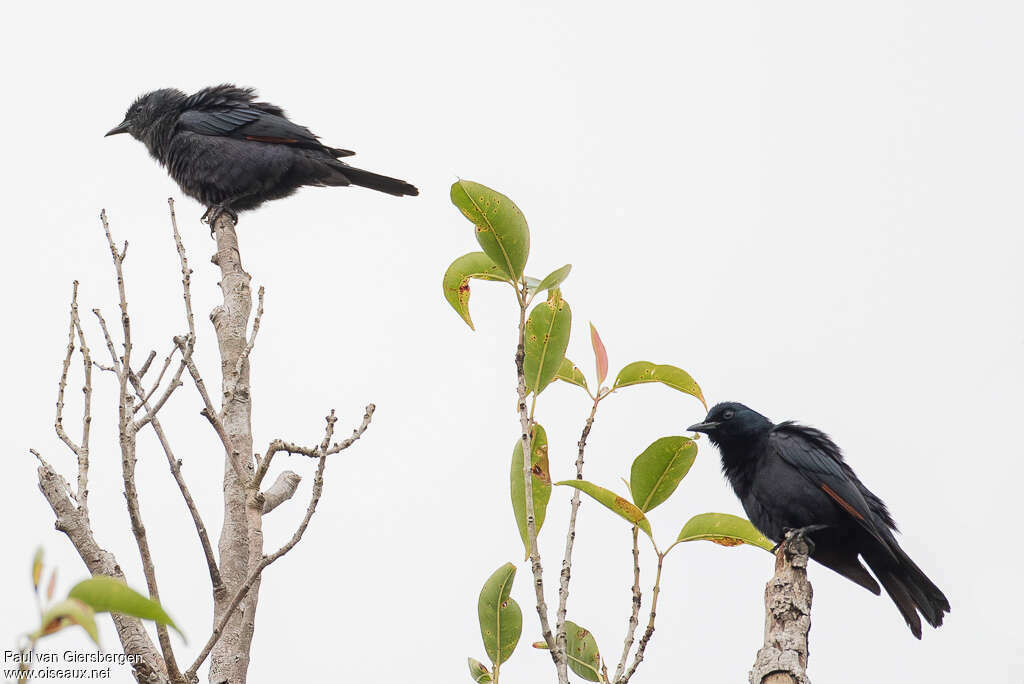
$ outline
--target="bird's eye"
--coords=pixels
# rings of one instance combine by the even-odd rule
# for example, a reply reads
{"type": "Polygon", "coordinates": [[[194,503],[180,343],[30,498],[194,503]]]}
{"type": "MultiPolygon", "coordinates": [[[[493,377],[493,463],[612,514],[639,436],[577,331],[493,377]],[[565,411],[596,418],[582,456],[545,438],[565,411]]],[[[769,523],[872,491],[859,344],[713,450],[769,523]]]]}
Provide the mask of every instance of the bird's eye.
{"type": "Polygon", "coordinates": [[[723,414],[723,419],[727,420],[731,419],[734,415],[734,411],[730,409],[731,410],[726,410],[723,414]]]}

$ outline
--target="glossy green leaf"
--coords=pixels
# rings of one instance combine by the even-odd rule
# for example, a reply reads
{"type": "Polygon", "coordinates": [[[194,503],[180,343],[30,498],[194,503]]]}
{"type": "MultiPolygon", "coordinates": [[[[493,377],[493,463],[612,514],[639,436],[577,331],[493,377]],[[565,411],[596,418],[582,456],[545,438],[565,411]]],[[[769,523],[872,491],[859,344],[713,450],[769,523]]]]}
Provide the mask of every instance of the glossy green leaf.
{"type": "Polygon", "coordinates": [[[476,238],[482,249],[502,270],[517,282],[522,275],[528,258],[530,237],[526,220],[519,208],[506,196],[483,185],[461,179],[451,186],[451,201],[476,227],[476,238]]]}
{"type": "Polygon", "coordinates": [[[564,357],[555,375],[555,379],[564,381],[581,387],[589,391],[585,376],[581,370],[572,362],[567,358],[564,357]]]}
{"type": "Polygon", "coordinates": [[[119,579],[103,575],[96,575],[91,578],[83,581],[74,586],[69,593],[69,598],[79,599],[97,612],[114,612],[150,620],[171,626],[184,638],[182,633],[158,602],[152,600],[133,590],[119,579]]]}
{"type": "Polygon", "coordinates": [[[562,363],[569,340],[571,325],[571,308],[562,298],[559,289],[552,289],[547,300],[535,306],[526,322],[524,372],[527,391],[539,393],[554,379],[562,363]]]}
{"type": "Polygon", "coordinates": [[[511,563],[506,563],[491,575],[481,590],[478,602],[478,612],[481,634],[486,652],[492,663],[499,665],[509,659],[517,644],[522,630],[522,611],[510,594],[516,571],[515,566],[511,563]]]}
{"type": "MultiPolygon", "coordinates": [[[[536,530],[538,537],[545,519],[546,509],[550,498],[552,487],[549,468],[547,435],[543,427],[535,423],[531,432],[531,467],[533,475],[532,492],[536,530]]],[[[523,472],[523,448],[521,439],[516,439],[510,470],[510,488],[512,505],[517,526],[528,557],[530,552],[527,525],[525,487],[523,472]]]]}
{"type": "Polygon", "coordinates": [[[479,661],[470,657],[468,659],[468,663],[470,675],[474,682],[478,684],[487,684],[492,682],[492,677],[486,666],[485,666],[479,661]]]}
{"type": "Polygon", "coordinates": [[[660,365],[645,361],[638,361],[628,365],[621,370],[616,378],[614,385],[615,389],[641,383],[659,382],[677,390],[698,398],[707,409],[707,405],[700,388],[694,379],[687,373],[681,369],[670,365],[660,365]]]}
{"type": "Polygon", "coordinates": [[[44,551],[41,546],[36,549],[34,554],[31,569],[31,576],[34,591],[38,589],[41,579],[44,563],[44,551]]]}
{"type": "Polygon", "coordinates": [[[684,525],[677,538],[677,542],[686,542],[700,540],[707,540],[725,546],[734,546],[744,543],[770,551],[774,548],[774,544],[751,524],[748,520],[734,515],[722,513],[705,513],[694,516],[684,525]]]}
{"type": "Polygon", "coordinates": [[[651,510],[664,501],[673,493],[694,462],[697,452],[697,444],[691,439],[681,436],[671,436],[658,439],[645,449],[634,461],[631,468],[629,484],[634,503],[645,513],[651,510]]]}
{"type": "Polygon", "coordinates": [[[537,284],[534,289],[539,292],[559,286],[568,276],[572,268],[570,264],[566,265],[550,273],[537,284]]]}
{"type": "Polygon", "coordinates": [[[46,610],[42,615],[40,629],[29,636],[34,639],[51,634],[73,624],[81,626],[95,643],[100,646],[99,636],[93,608],[79,599],[70,597],[55,604],[46,610]]]}
{"type": "Polygon", "coordinates": [[[601,658],[595,638],[589,631],[570,621],[566,620],[565,624],[566,636],[566,648],[569,666],[572,671],[585,680],[593,682],[600,681],[601,658]]]}
{"type": "Polygon", "coordinates": [[[555,483],[556,485],[573,487],[585,493],[632,524],[636,525],[648,535],[652,534],[650,525],[643,512],[631,502],[609,490],[584,480],[567,480],[555,483]]]}
{"type": "Polygon", "coordinates": [[[446,271],[443,280],[443,290],[445,298],[453,308],[472,329],[474,329],[468,307],[470,295],[469,278],[475,278],[484,280],[501,281],[508,282],[508,278],[502,273],[500,268],[484,252],[471,252],[455,259],[446,271]]]}

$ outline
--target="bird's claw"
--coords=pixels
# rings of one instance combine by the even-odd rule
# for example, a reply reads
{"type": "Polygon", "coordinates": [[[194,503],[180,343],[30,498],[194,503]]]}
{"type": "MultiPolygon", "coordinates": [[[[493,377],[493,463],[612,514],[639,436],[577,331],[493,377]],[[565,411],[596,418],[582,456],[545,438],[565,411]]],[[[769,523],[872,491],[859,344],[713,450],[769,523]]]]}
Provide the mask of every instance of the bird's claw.
{"type": "Polygon", "coordinates": [[[815,524],[799,528],[784,528],[784,538],[775,545],[772,549],[772,553],[776,553],[779,548],[786,544],[798,541],[802,541],[807,545],[809,554],[813,554],[815,549],[815,545],[808,535],[812,533],[826,529],[829,526],[821,524],[815,524]]]}
{"type": "Polygon", "coordinates": [[[206,223],[210,226],[211,236],[214,235],[216,222],[220,216],[225,215],[229,216],[233,222],[237,224],[238,218],[237,214],[228,207],[222,204],[217,204],[209,207],[201,218],[201,222],[206,223]]]}

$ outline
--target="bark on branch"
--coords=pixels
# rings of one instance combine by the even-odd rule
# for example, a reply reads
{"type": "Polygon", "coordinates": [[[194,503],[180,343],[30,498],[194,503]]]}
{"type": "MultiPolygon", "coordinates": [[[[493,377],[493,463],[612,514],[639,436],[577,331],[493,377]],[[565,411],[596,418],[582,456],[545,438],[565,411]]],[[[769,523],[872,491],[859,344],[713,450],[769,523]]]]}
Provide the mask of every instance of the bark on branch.
{"type": "Polygon", "coordinates": [[[775,574],[766,586],[765,595],[766,616],[764,646],[759,650],[749,677],[750,684],[809,684],[806,669],[809,652],[808,639],[811,622],[812,589],[806,574],[809,551],[808,542],[801,536],[789,532],[777,550],[775,574]]]}

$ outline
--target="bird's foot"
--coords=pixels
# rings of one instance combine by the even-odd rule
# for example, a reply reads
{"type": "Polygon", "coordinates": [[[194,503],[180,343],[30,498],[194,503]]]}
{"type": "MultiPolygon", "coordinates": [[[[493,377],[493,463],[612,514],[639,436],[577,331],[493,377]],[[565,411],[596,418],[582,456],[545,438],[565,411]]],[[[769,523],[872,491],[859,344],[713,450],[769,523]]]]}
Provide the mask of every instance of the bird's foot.
{"type": "Polygon", "coordinates": [[[807,545],[809,554],[813,554],[815,549],[815,545],[808,535],[812,533],[826,529],[829,526],[821,524],[815,524],[799,528],[784,528],[784,538],[774,546],[771,553],[775,553],[781,546],[798,541],[802,541],[807,545]]]}
{"type": "Polygon", "coordinates": [[[233,222],[237,224],[238,218],[237,213],[223,204],[216,204],[209,207],[201,218],[201,222],[208,223],[212,237],[214,234],[216,221],[222,215],[226,215],[230,217],[233,222]]]}

